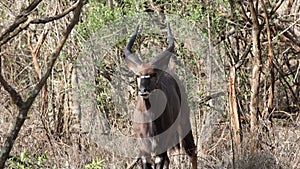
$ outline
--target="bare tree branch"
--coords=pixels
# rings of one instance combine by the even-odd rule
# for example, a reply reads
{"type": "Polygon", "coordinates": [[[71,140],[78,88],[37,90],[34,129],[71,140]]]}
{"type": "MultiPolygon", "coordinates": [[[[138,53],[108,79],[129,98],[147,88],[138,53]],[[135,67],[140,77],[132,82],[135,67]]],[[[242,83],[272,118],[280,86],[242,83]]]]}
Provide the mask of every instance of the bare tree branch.
{"type": "Polygon", "coordinates": [[[1,73],[0,75],[0,82],[1,84],[4,88],[10,95],[12,99],[14,104],[15,104],[19,107],[23,107],[22,106],[24,103],[20,94],[6,81],[2,75],[1,73]]]}
{"type": "Polygon", "coordinates": [[[8,27],[0,36],[0,46],[1,46],[7,42],[9,40],[15,36],[20,32],[27,27],[29,23],[25,24],[22,29],[16,29],[22,24],[28,21],[28,16],[31,12],[42,0],[36,0],[32,2],[27,8],[20,12],[20,13],[16,18],[13,24],[8,27]]]}
{"type": "Polygon", "coordinates": [[[61,13],[57,15],[49,17],[37,19],[32,20],[31,23],[34,24],[43,24],[54,21],[55,20],[57,20],[65,16],[75,9],[78,5],[79,1],[77,1],[77,2],[61,13]]]}
{"type": "Polygon", "coordinates": [[[199,104],[202,104],[216,98],[223,96],[225,96],[225,93],[223,92],[216,92],[218,93],[214,93],[210,95],[200,99],[201,101],[200,100],[199,104]]]}
{"type": "Polygon", "coordinates": [[[30,24],[43,24],[47,23],[60,19],[68,14],[75,9],[80,1],[78,1],[71,6],[67,9],[61,13],[57,15],[40,19],[36,19],[28,17],[28,16],[30,13],[34,8],[32,7],[36,7],[41,0],[37,0],[33,2],[27,8],[18,15],[14,23],[6,30],[4,32],[0,37],[0,46],[1,46],[17,35],[22,31],[27,28],[30,24]]]}
{"type": "MultiPolygon", "coordinates": [[[[46,72],[39,82],[32,91],[32,93],[26,101],[26,104],[32,104],[35,98],[38,94],[42,87],[45,83],[47,79],[50,75],[53,67],[58,57],[61,50],[69,35],[74,26],[78,23],[79,19],[80,11],[78,11],[78,6],[82,6],[81,5],[82,2],[83,4],[83,0],[80,0],[81,3],[78,4],[74,11],[74,19],[73,17],[69,26],[67,27],[65,32],[63,33],[64,35],[63,39],[59,42],[56,49],[54,53],[52,54],[50,63],[46,72]]],[[[81,11],[81,8],[80,9],[81,11]]]]}
{"type": "Polygon", "coordinates": [[[26,16],[27,17],[22,17],[16,20],[14,24],[9,27],[0,37],[0,47],[4,44],[8,42],[9,40],[13,38],[17,35],[22,31],[28,27],[32,19],[33,18],[29,18],[26,16]]]}
{"type": "Polygon", "coordinates": [[[133,169],[138,163],[141,158],[135,158],[134,161],[133,161],[128,165],[126,169],[133,169]]]}
{"type": "Polygon", "coordinates": [[[281,1],[277,2],[275,6],[274,5],[270,13],[270,17],[276,13],[276,12],[282,4],[284,1],[285,0],[279,0],[281,1]]]}

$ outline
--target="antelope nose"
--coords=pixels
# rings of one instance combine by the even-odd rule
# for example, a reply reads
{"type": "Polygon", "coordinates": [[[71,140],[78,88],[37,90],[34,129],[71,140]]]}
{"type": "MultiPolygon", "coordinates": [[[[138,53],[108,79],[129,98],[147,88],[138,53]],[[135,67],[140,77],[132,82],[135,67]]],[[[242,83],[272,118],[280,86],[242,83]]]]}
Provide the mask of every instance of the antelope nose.
{"type": "Polygon", "coordinates": [[[140,88],[139,91],[139,95],[144,96],[149,94],[149,90],[143,87],[144,88],[140,88]]]}
{"type": "Polygon", "coordinates": [[[140,88],[140,92],[142,93],[146,93],[147,91],[147,89],[145,88],[140,88]]]}

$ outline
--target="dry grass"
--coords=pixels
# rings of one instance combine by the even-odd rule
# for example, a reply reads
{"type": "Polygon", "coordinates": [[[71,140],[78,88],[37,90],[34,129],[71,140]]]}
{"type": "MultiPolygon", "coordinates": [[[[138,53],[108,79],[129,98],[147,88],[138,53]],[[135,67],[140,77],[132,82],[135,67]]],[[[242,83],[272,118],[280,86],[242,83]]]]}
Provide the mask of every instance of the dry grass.
{"type": "MultiPolygon", "coordinates": [[[[17,155],[27,150],[31,154],[25,162],[29,164],[36,164],[35,155],[47,154],[47,158],[42,166],[32,165],[32,168],[44,168],[55,165],[59,168],[83,168],[87,164],[97,157],[104,160],[104,168],[124,168],[135,159],[118,155],[118,153],[108,151],[107,149],[97,145],[85,135],[79,135],[75,133],[71,134],[72,138],[68,144],[62,140],[53,138],[49,140],[37,119],[30,118],[26,123],[13,149],[12,155],[17,155]]],[[[272,148],[259,151],[252,155],[247,148],[247,138],[244,138],[242,154],[240,158],[236,160],[236,164],[237,168],[242,169],[298,169],[300,165],[299,153],[300,155],[300,137],[299,122],[295,122],[288,126],[281,126],[277,125],[275,129],[275,141],[272,148]]],[[[203,139],[198,134],[198,168],[205,169],[233,168],[231,141],[229,127],[225,124],[214,126],[210,133],[205,136],[211,135],[211,137],[203,139]]],[[[182,152],[174,151],[170,153],[171,164],[171,168],[178,169],[187,168],[191,167],[188,157],[182,152]]],[[[6,132],[7,123],[2,123],[4,127],[0,131],[2,134],[6,132]]],[[[6,118],[2,115],[0,119],[3,121],[6,118]]],[[[201,133],[202,128],[198,128],[198,133],[201,133]]],[[[37,115],[36,113],[32,112],[32,116],[37,115]]],[[[11,119],[6,117],[7,120],[11,119]]]]}

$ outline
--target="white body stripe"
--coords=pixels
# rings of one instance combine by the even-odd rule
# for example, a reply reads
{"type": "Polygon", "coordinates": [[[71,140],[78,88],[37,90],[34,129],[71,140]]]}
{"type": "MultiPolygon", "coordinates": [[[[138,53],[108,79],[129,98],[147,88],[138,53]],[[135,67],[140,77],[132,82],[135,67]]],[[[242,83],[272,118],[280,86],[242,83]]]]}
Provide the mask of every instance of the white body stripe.
{"type": "Polygon", "coordinates": [[[155,160],[155,164],[157,164],[161,163],[162,159],[161,157],[156,157],[155,160]]]}
{"type": "Polygon", "coordinates": [[[145,163],[143,164],[147,163],[146,157],[142,156],[141,159],[142,159],[142,163],[145,163]]]}

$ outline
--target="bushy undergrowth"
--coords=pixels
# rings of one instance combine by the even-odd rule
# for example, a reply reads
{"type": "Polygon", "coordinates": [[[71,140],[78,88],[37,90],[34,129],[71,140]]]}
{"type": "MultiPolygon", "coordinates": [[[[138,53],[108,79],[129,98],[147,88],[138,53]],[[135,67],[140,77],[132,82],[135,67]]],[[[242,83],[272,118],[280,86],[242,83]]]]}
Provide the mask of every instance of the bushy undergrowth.
{"type": "MultiPolygon", "coordinates": [[[[211,1],[172,1],[91,0],[86,3],[81,19],[57,63],[47,84],[48,94],[48,111],[42,112],[42,96],[32,106],[29,116],[20,133],[6,166],[13,169],[18,168],[30,169],[41,168],[84,168],[88,169],[125,168],[135,159],[132,155],[134,150],[124,142],[106,147],[96,141],[97,137],[114,133],[132,136],[133,132],[129,118],[135,102],[136,88],[134,76],[123,63],[123,49],[135,26],[139,23],[145,26],[144,32],[138,38],[133,50],[145,59],[152,57],[167,46],[164,28],[160,23],[165,23],[162,13],[165,13],[172,25],[176,41],[176,56],[172,60],[171,65],[184,83],[188,91],[192,117],[193,133],[197,143],[199,168],[237,168],[241,169],[272,168],[297,169],[300,165],[300,126],[299,105],[294,95],[299,96],[299,62],[299,54],[293,50],[294,44],[288,47],[277,41],[284,32],[278,32],[278,36],[273,38],[276,68],[274,108],[271,115],[274,132],[267,131],[266,127],[259,131],[260,146],[255,153],[250,151],[249,107],[251,80],[252,52],[243,55],[251,41],[249,21],[242,17],[244,11],[231,5],[239,2],[223,0],[211,1]],[[237,96],[243,136],[241,154],[234,157],[232,132],[227,94],[229,70],[233,65],[237,67],[237,96]],[[76,72],[81,65],[77,65],[82,54],[88,71],[78,72],[92,77],[86,84],[87,96],[81,97],[73,93],[73,89],[85,86],[76,84],[76,72]],[[93,99],[94,107],[81,107],[82,112],[91,110],[92,114],[85,114],[91,121],[81,122],[85,117],[73,106],[87,103],[93,99]],[[159,21],[152,25],[145,23],[147,17],[159,21]],[[106,130],[89,133],[98,127],[103,128],[104,125],[106,130]],[[125,95],[121,100],[114,100],[118,94],[125,95]],[[88,48],[90,42],[94,42],[93,51],[88,48]],[[121,109],[115,103],[129,106],[121,109]],[[123,85],[120,91],[115,90],[117,85],[123,85]],[[99,116],[104,117],[105,121],[97,121],[99,116]],[[131,149],[126,156],[122,152],[131,149]],[[120,27],[124,22],[127,27],[120,27]],[[218,93],[218,97],[210,98],[218,93]],[[123,23],[117,26],[113,23],[123,23]],[[152,33],[146,30],[157,31],[152,33]]],[[[1,49],[1,73],[26,97],[26,89],[31,89],[38,79],[32,65],[28,47],[28,34],[33,33],[34,37],[41,33],[44,25],[29,26],[27,33],[22,33],[19,38],[11,42],[1,49]]],[[[0,86],[0,120],[1,124],[0,135],[0,143],[2,144],[16,116],[17,111],[10,97],[0,86]]],[[[64,26],[60,21],[52,25],[52,31],[39,59],[40,65],[46,67],[54,44],[61,33],[57,29],[64,26]]],[[[262,48],[263,64],[260,100],[260,110],[266,105],[265,99],[268,95],[267,88],[269,84],[266,77],[268,76],[266,39],[263,39],[262,48]]],[[[187,156],[175,151],[170,153],[172,169],[189,168],[190,164],[187,156]]],[[[6,27],[13,18],[12,3],[1,7],[0,28],[6,27]]],[[[47,5],[51,9],[55,3],[45,3],[36,13],[44,16],[47,5]]],[[[15,8],[18,12],[23,5],[18,2],[15,8]]],[[[63,1],[56,4],[62,6],[72,1],[63,1]]],[[[266,37],[265,29],[262,29],[262,38],[266,37]]],[[[248,2],[243,2],[244,7],[248,7],[248,2]]],[[[115,141],[110,138],[102,142],[115,141]]],[[[288,41],[287,45],[293,42],[288,41]]]]}

